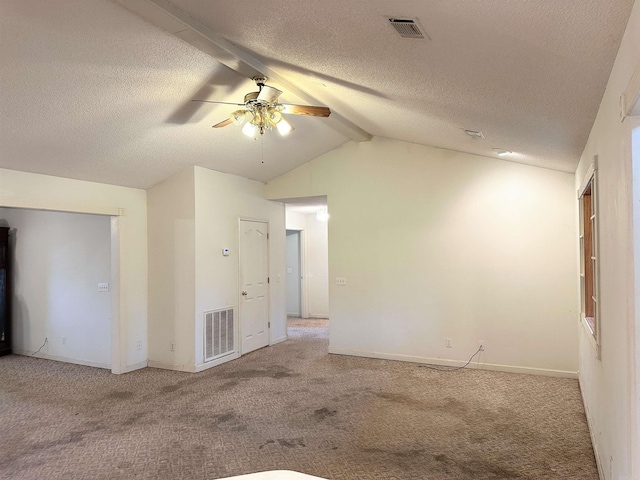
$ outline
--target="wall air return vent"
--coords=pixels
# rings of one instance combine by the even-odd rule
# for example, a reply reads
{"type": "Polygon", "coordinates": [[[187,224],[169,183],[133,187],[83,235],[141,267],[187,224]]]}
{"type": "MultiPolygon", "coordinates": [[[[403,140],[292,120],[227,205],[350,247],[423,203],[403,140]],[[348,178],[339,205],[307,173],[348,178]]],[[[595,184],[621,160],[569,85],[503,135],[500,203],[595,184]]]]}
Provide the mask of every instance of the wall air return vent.
{"type": "Polygon", "coordinates": [[[224,309],[204,312],[204,361],[207,362],[235,352],[234,331],[235,327],[234,322],[234,308],[226,308],[224,309]]]}
{"type": "Polygon", "coordinates": [[[391,17],[387,19],[390,23],[403,38],[412,38],[423,39],[428,37],[423,31],[423,30],[417,21],[417,19],[405,18],[401,18],[391,17]]]}

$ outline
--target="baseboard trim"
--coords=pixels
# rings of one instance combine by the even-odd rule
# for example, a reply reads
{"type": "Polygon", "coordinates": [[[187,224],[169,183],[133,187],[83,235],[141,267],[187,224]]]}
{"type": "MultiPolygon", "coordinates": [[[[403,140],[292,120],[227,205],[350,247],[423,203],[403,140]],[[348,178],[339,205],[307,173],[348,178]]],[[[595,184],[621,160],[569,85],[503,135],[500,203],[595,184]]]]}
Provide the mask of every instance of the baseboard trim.
{"type": "Polygon", "coordinates": [[[148,366],[148,361],[144,360],[146,361],[139,362],[135,364],[126,366],[121,373],[128,373],[137,370],[145,368],[148,366]]]}
{"type": "MultiPolygon", "coordinates": [[[[341,348],[332,347],[330,346],[328,350],[330,354],[346,355],[389,360],[409,362],[423,364],[430,364],[454,367],[460,367],[465,365],[466,361],[443,359],[377,352],[373,352],[359,351],[341,348]]],[[[577,372],[517,366],[473,362],[468,365],[468,369],[476,369],[538,375],[578,379],[577,372]]]]}
{"type": "Polygon", "coordinates": [[[107,369],[111,370],[111,365],[107,363],[96,362],[85,360],[77,359],[61,356],[52,355],[48,354],[39,354],[35,355],[31,352],[17,349],[13,349],[13,353],[17,355],[28,356],[44,359],[80,365],[98,368],[107,369]]]}
{"type": "Polygon", "coordinates": [[[289,336],[285,335],[283,336],[282,336],[272,340],[270,344],[270,346],[286,341],[289,338],[287,337],[289,336]]]}
{"type": "Polygon", "coordinates": [[[202,364],[196,366],[195,372],[201,372],[213,367],[223,364],[241,357],[238,353],[233,353],[233,354],[222,357],[213,361],[202,364]]]}
{"type": "Polygon", "coordinates": [[[578,381],[588,426],[588,429],[590,434],[592,446],[600,479],[608,478],[604,474],[602,463],[598,450],[595,433],[593,428],[592,417],[587,403],[586,402],[582,382],[578,374],[578,381]]]}
{"type": "Polygon", "coordinates": [[[239,358],[241,357],[238,353],[234,353],[209,362],[197,365],[183,365],[167,364],[167,363],[149,360],[148,362],[148,367],[191,373],[198,373],[239,358]]]}
{"type": "Polygon", "coordinates": [[[192,373],[195,373],[195,366],[168,364],[161,362],[149,360],[147,366],[151,368],[155,368],[192,373]]]}
{"type": "Polygon", "coordinates": [[[328,319],[330,315],[326,314],[317,314],[309,313],[309,318],[324,319],[328,319]]]}

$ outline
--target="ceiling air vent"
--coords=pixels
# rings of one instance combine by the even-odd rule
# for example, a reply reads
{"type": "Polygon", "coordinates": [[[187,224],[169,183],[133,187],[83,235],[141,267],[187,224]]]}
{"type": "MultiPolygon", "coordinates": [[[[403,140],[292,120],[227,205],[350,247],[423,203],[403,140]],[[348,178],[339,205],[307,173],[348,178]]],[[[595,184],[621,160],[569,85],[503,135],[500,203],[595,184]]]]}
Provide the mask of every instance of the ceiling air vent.
{"type": "Polygon", "coordinates": [[[396,30],[402,38],[415,38],[424,39],[425,37],[429,38],[422,31],[419,25],[415,19],[405,18],[398,18],[392,17],[388,19],[391,24],[396,30]]]}

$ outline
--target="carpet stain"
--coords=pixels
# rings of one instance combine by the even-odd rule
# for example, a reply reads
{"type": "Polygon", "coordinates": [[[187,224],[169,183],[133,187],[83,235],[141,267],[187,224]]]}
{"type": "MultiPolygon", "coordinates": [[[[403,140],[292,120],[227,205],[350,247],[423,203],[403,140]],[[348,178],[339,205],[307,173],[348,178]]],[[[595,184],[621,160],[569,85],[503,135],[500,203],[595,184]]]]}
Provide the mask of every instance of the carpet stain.
{"type": "Polygon", "coordinates": [[[479,460],[458,460],[442,454],[432,456],[437,461],[461,472],[468,478],[487,478],[512,479],[522,477],[518,473],[499,466],[487,461],[479,460]]]}
{"type": "Polygon", "coordinates": [[[232,380],[224,383],[217,388],[217,391],[222,392],[226,391],[240,384],[240,382],[236,380],[232,380]]]}
{"type": "Polygon", "coordinates": [[[267,376],[265,371],[257,370],[252,370],[246,369],[244,370],[240,370],[226,374],[224,378],[231,379],[246,380],[255,378],[259,378],[267,376]]]}
{"type": "Polygon", "coordinates": [[[267,445],[271,444],[275,444],[275,440],[268,440],[263,444],[261,445],[257,448],[261,449],[267,445]]]}
{"type": "MultiPolygon", "coordinates": [[[[166,394],[175,392],[182,389],[184,387],[194,385],[204,380],[207,377],[201,376],[193,376],[193,377],[180,380],[170,385],[167,385],[160,388],[159,391],[162,394],[166,394]]],[[[185,392],[180,392],[183,394],[185,392]]]]}
{"type": "Polygon", "coordinates": [[[306,447],[306,443],[305,445],[304,440],[301,436],[300,438],[282,439],[277,439],[275,440],[279,443],[278,444],[284,447],[291,448],[306,447]]]}
{"type": "Polygon", "coordinates": [[[105,396],[104,398],[111,400],[126,400],[130,399],[134,397],[134,392],[130,391],[120,391],[114,390],[105,396]]]}
{"type": "Polygon", "coordinates": [[[471,433],[469,436],[469,442],[473,444],[477,444],[484,443],[490,440],[490,437],[483,433],[478,434],[476,433],[471,433]]]}
{"type": "Polygon", "coordinates": [[[392,453],[396,456],[403,458],[413,458],[420,457],[424,456],[426,450],[422,449],[414,449],[412,450],[397,452],[392,453]]]}
{"type": "MultiPolygon", "coordinates": [[[[470,412],[469,406],[463,402],[452,397],[445,397],[442,401],[432,402],[426,402],[415,399],[403,394],[384,392],[376,392],[375,396],[384,400],[416,410],[434,412],[443,412],[458,417],[468,417],[470,413],[474,414],[468,418],[471,421],[477,421],[475,415],[479,412],[476,410],[470,412]]],[[[488,416],[490,411],[483,411],[488,416]]]]}
{"type": "Polygon", "coordinates": [[[321,421],[327,418],[328,417],[335,416],[337,412],[336,410],[329,410],[328,408],[324,407],[323,408],[315,410],[313,414],[313,416],[316,420],[321,421]]]}
{"type": "Polygon", "coordinates": [[[248,380],[256,378],[273,378],[278,379],[301,376],[295,373],[290,369],[284,366],[278,365],[274,365],[262,370],[252,369],[248,369],[231,372],[225,375],[224,378],[238,380],[248,380]]]}
{"type": "Polygon", "coordinates": [[[463,471],[474,478],[486,478],[490,474],[497,478],[508,479],[519,478],[521,475],[516,472],[512,471],[485,461],[477,460],[473,460],[462,463],[460,466],[463,471]]]}
{"type": "Polygon", "coordinates": [[[444,400],[444,405],[440,405],[438,408],[446,412],[456,416],[462,416],[467,414],[469,410],[468,405],[461,401],[457,399],[450,397],[446,397],[444,400]]]}
{"type": "Polygon", "coordinates": [[[430,408],[429,406],[422,402],[414,399],[406,395],[402,394],[393,393],[387,392],[379,392],[374,394],[375,396],[384,400],[397,404],[411,408],[420,410],[424,410],[430,408]]]}
{"type": "Polygon", "coordinates": [[[122,424],[124,426],[128,426],[133,424],[140,419],[146,414],[144,413],[137,413],[128,417],[122,424]]]}
{"type": "MultiPolygon", "coordinates": [[[[338,396],[333,397],[332,400],[334,401],[351,400],[352,398],[353,397],[365,395],[370,393],[370,388],[366,387],[367,388],[356,389],[358,390],[353,391],[350,393],[343,393],[338,396]]],[[[350,389],[350,391],[352,390],[354,389],[350,389]]],[[[383,398],[385,397],[380,397],[383,398]]]]}
{"type": "Polygon", "coordinates": [[[378,448],[365,448],[363,451],[367,453],[385,456],[394,463],[404,468],[408,465],[414,465],[422,459],[427,459],[426,449],[393,450],[378,448]]]}
{"type": "Polygon", "coordinates": [[[236,418],[236,415],[232,413],[227,413],[225,414],[216,414],[212,416],[212,424],[215,425],[219,425],[223,423],[227,422],[236,418]]]}
{"type": "Polygon", "coordinates": [[[172,385],[169,385],[161,388],[160,391],[163,393],[171,393],[176,391],[180,389],[181,387],[180,385],[176,384],[172,385]]]}
{"type": "Polygon", "coordinates": [[[30,452],[46,450],[51,448],[62,447],[73,444],[76,444],[83,441],[85,437],[90,434],[104,429],[104,425],[96,424],[91,422],[87,424],[87,429],[72,431],[64,437],[59,439],[32,443],[29,447],[30,452]]]}

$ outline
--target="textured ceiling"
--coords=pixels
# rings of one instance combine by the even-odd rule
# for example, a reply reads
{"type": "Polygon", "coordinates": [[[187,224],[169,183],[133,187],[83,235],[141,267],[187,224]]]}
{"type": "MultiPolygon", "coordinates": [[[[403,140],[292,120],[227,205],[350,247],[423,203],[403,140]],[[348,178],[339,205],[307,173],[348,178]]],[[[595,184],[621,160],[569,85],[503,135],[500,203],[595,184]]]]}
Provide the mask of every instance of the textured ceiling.
{"type": "MultiPolygon", "coordinates": [[[[174,0],[170,3],[219,36],[225,38],[299,88],[370,134],[494,157],[493,147],[513,150],[510,160],[573,172],[593,123],[633,0],[539,0],[528,2],[509,0],[424,1],[418,0],[240,1],[174,0]],[[402,39],[387,22],[387,16],[418,17],[430,40],[402,39]],[[486,138],[476,140],[464,134],[463,129],[481,130],[486,138]]],[[[129,186],[145,188],[193,164],[265,182],[348,141],[348,135],[331,127],[324,119],[297,116],[288,118],[297,130],[284,139],[272,131],[257,140],[246,139],[235,126],[212,130],[211,125],[227,117],[233,107],[191,103],[190,99],[199,97],[238,103],[254,83],[218,61],[111,0],[0,0],[0,167],[129,186]]],[[[285,89],[282,100],[291,103],[308,103],[285,89]]]]}

